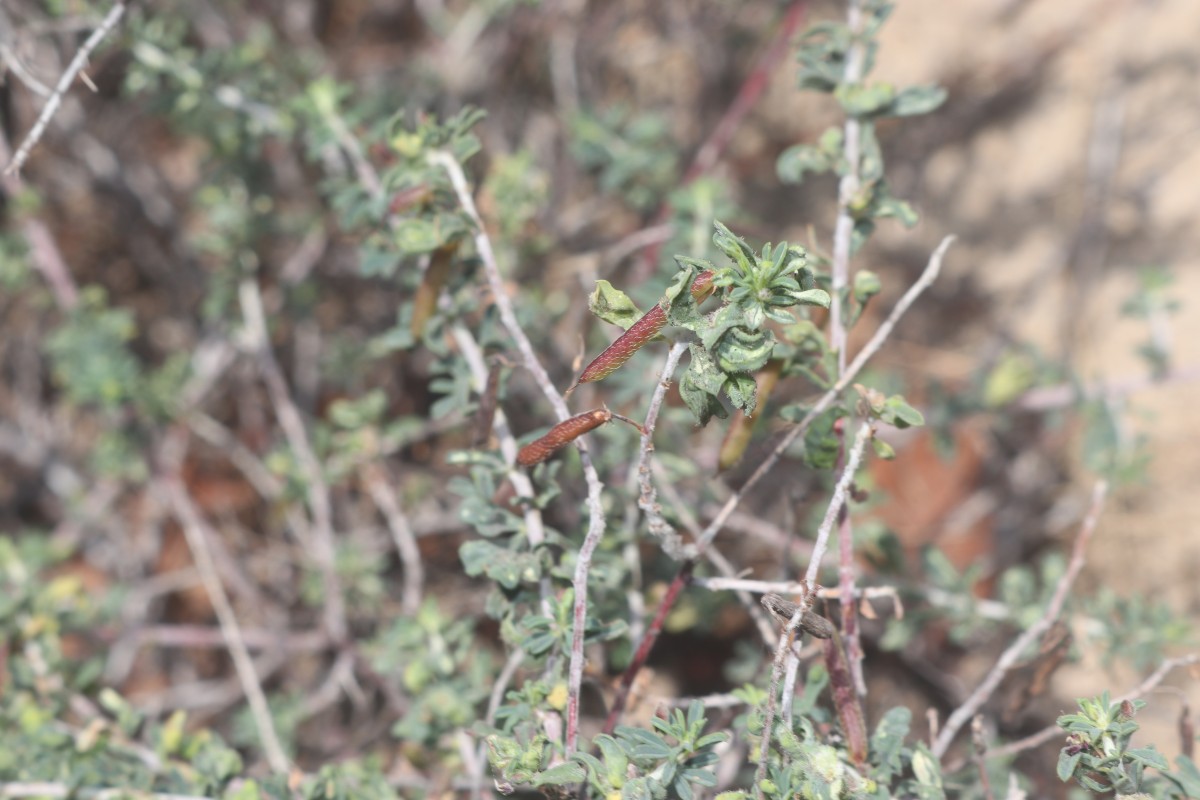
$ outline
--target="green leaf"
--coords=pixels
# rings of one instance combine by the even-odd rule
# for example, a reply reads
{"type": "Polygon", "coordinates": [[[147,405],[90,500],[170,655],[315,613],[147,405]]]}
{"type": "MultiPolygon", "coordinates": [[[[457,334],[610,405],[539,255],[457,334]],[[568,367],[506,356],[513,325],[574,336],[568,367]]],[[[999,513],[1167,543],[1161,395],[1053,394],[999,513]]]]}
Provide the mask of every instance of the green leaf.
{"type": "Polygon", "coordinates": [[[791,295],[800,305],[816,306],[827,309],[830,307],[831,299],[829,294],[824,290],[816,288],[798,292],[792,292],[791,295]]]}
{"type": "Polygon", "coordinates": [[[612,286],[609,281],[601,279],[596,281],[596,286],[589,298],[589,311],[600,319],[628,330],[643,314],[626,294],[612,286]]]}
{"type": "Polygon", "coordinates": [[[460,556],[467,574],[471,576],[486,575],[508,589],[514,589],[522,583],[536,581],[541,575],[540,563],[536,555],[531,553],[516,553],[497,546],[486,540],[472,540],[464,543],[460,548],[460,556]]]}
{"type": "Polygon", "coordinates": [[[1185,755],[1178,755],[1176,759],[1176,771],[1165,773],[1167,777],[1177,783],[1184,792],[1186,797],[1200,797],[1200,771],[1192,759],[1185,755]]]}
{"type": "Polygon", "coordinates": [[[756,260],[754,251],[745,240],[733,234],[725,225],[718,221],[714,221],[715,232],[713,236],[713,243],[731,259],[735,262],[743,274],[749,274],[752,270],[756,260]]]}
{"type": "Polygon", "coordinates": [[[836,160],[832,158],[818,146],[810,145],[795,145],[785,150],[778,158],[776,168],[777,175],[782,182],[790,184],[801,184],[807,172],[817,174],[832,170],[836,164],[836,160]]]}
{"type": "Polygon", "coordinates": [[[860,303],[865,303],[880,292],[882,288],[881,282],[879,276],[875,272],[868,270],[859,270],[854,277],[853,291],[855,299],[860,303]]]}
{"type": "Polygon", "coordinates": [[[1067,748],[1063,748],[1060,752],[1056,768],[1056,773],[1061,782],[1068,782],[1073,776],[1082,756],[1082,752],[1077,752],[1073,754],[1068,754],[1067,748]]]}
{"type": "Polygon", "coordinates": [[[564,762],[535,775],[532,782],[536,786],[573,784],[581,782],[586,776],[586,772],[580,764],[573,762],[564,762]]]}
{"type": "Polygon", "coordinates": [[[946,90],[936,85],[922,85],[903,89],[898,93],[885,112],[889,116],[899,117],[926,114],[941,106],[947,96],[946,90]]]}
{"type": "Polygon", "coordinates": [[[1131,749],[1125,751],[1126,756],[1134,761],[1146,766],[1162,771],[1168,770],[1169,766],[1164,756],[1152,746],[1147,747],[1131,749]]]}
{"type": "Polygon", "coordinates": [[[919,795],[922,799],[944,798],[943,783],[938,761],[932,755],[924,743],[918,743],[912,755],[911,763],[914,775],[918,783],[919,795]]]}
{"type": "Polygon", "coordinates": [[[856,117],[862,117],[874,115],[886,111],[896,98],[896,91],[894,87],[885,83],[875,84],[854,84],[850,85],[842,84],[834,91],[834,95],[848,115],[856,117]]]}
{"type": "Polygon", "coordinates": [[[884,409],[880,415],[881,420],[902,429],[910,427],[924,426],[924,417],[918,410],[907,404],[903,397],[899,395],[893,395],[887,399],[884,409]]]}
{"type": "Polygon", "coordinates": [[[724,389],[733,405],[748,415],[753,414],[756,404],[756,397],[757,387],[755,379],[747,374],[736,374],[730,376],[724,385],[724,389]]]}
{"type": "Polygon", "coordinates": [[[889,461],[895,459],[896,455],[895,449],[888,443],[877,437],[872,437],[871,441],[874,451],[878,457],[889,461]]]}
{"type": "Polygon", "coordinates": [[[442,233],[433,222],[425,218],[413,217],[406,217],[396,221],[392,229],[392,234],[395,244],[400,251],[409,254],[422,254],[431,252],[443,244],[445,240],[442,233]]]}
{"type": "Polygon", "coordinates": [[[726,380],[725,374],[719,371],[702,348],[695,344],[690,345],[691,359],[688,369],[680,383],[680,395],[701,426],[706,425],[711,417],[725,418],[728,413],[718,399],[718,394],[726,380]]]}
{"type": "Polygon", "coordinates": [[[871,759],[876,768],[874,774],[875,779],[886,785],[893,776],[898,774],[903,770],[902,754],[906,738],[911,726],[911,711],[902,705],[889,710],[880,721],[870,740],[870,751],[871,759]]]}

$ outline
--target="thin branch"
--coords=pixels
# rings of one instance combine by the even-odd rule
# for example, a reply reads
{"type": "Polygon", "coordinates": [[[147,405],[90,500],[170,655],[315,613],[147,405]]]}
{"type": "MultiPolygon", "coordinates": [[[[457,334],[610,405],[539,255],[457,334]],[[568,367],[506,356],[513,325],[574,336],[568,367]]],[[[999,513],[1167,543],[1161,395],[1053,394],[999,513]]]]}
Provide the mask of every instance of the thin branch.
{"type": "MultiPolygon", "coordinates": [[[[461,165],[449,153],[439,151],[429,154],[430,163],[439,165],[447,172],[460,204],[476,226],[474,241],[485,271],[501,321],[520,352],[523,364],[553,408],[559,421],[567,420],[571,414],[564,399],[555,388],[518,321],[510,298],[506,290],[489,236],[476,208],[461,165]]],[[[573,579],[574,597],[572,642],[568,678],[568,701],[565,749],[568,756],[576,749],[579,720],[579,696],[582,683],[584,631],[586,621],[588,578],[592,556],[605,530],[605,514],[602,503],[603,484],[591,460],[584,436],[575,440],[587,485],[588,529],[578,554],[573,579]]]]}
{"type": "Polygon", "coordinates": [[[28,89],[41,97],[46,98],[50,96],[53,90],[44,84],[26,68],[21,59],[8,43],[0,44],[0,59],[4,64],[28,89]]]}
{"type": "Polygon", "coordinates": [[[791,652],[791,645],[797,633],[797,626],[804,614],[811,606],[811,594],[805,591],[801,596],[792,615],[782,630],[774,655],[771,676],[766,705],[764,709],[764,723],[761,736],[757,766],[754,781],[755,797],[761,800],[763,796],[762,785],[766,773],[773,730],[776,707],[776,698],[779,692],[779,684],[784,668],[785,656],[791,652]]]}
{"type": "Polygon", "coordinates": [[[947,718],[931,749],[934,756],[940,759],[945,753],[961,728],[991,696],[1010,669],[1015,665],[1025,651],[1051,627],[1060,614],[1072,586],[1085,563],[1086,549],[1094,533],[1107,492],[1107,482],[1099,481],[1094,488],[1091,506],[1074,544],[1071,559],[1042,617],[1013,642],[1001,655],[992,669],[968,699],[947,718]]]}
{"type": "MultiPolygon", "coordinates": [[[[74,279],[58,245],[46,224],[32,214],[22,214],[20,223],[33,265],[42,276],[50,288],[56,304],[61,311],[72,311],[78,303],[79,292],[74,279]]],[[[9,198],[14,198],[24,190],[24,182],[19,174],[6,172],[0,178],[0,184],[9,198]]],[[[10,149],[8,140],[0,128],[0,160],[7,160],[10,149]]]]}
{"type": "Polygon", "coordinates": [[[4,171],[5,175],[15,174],[23,165],[38,142],[42,137],[50,121],[62,103],[63,97],[75,78],[86,65],[91,53],[118,23],[126,9],[126,0],[118,0],[98,26],[79,49],[56,85],[54,90],[38,118],[4,171]]]}
{"type": "Polygon", "coordinates": [[[679,594],[690,580],[697,562],[694,558],[685,560],[666,590],[654,617],[637,647],[619,685],[603,729],[603,733],[612,733],[624,709],[635,678],[647,659],[661,631],[667,615],[679,594]]]}
{"type": "MultiPolygon", "coordinates": [[[[487,382],[489,370],[482,349],[469,330],[460,323],[451,328],[451,333],[471,372],[475,391],[482,392],[487,382]]],[[[515,465],[518,447],[502,408],[497,407],[493,413],[492,428],[497,438],[500,451],[508,465],[515,465]]],[[[545,541],[544,525],[540,510],[531,502],[523,502],[523,517],[526,535],[532,548],[539,548],[545,541]]],[[[531,501],[535,495],[531,480],[525,471],[512,466],[508,474],[508,479],[518,497],[531,501]]],[[[541,607],[545,615],[552,616],[550,601],[551,589],[548,577],[544,576],[540,582],[541,607]]]]}
{"type": "MultiPolygon", "coordinates": [[[[1151,674],[1131,690],[1113,699],[1113,702],[1118,703],[1139,698],[1155,688],[1175,669],[1200,664],[1200,652],[1166,660],[1151,674]]],[[[989,749],[986,754],[987,759],[1010,757],[1039,746],[1059,736],[1065,736],[1064,730],[1057,725],[1050,725],[1034,734],[999,747],[989,749]]]]}
{"type": "Polygon", "coordinates": [[[197,569],[214,608],[224,638],[246,697],[264,752],[273,771],[279,774],[287,774],[290,767],[274,725],[266,698],[234,611],[218,575],[208,542],[209,530],[176,474],[161,480],[160,485],[180,523],[197,569]]]}
{"type": "MultiPolygon", "coordinates": [[[[715,591],[743,591],[760,594],[772,593],[784,595],[800,593],[804,591],[804,584],[800,582],[784,581],[766,581],[742,578],[720,577],[701,577],[692,579],[692,585],[715,591]]],[[[899,602],[897,588],[890,586],[870,586],[868,587],[856,587],[854,595],[855,599],[888,599],[898,606],[899,602]]],[[[813,592],[814,596],[824,599],[841,600],[841,588],[820,587],[813,592]]]]}
{"type": "Polygon", "coordinates": [[[947,235],[931,256],[925,269],[918,279],[900,299],[887,318],[847,368],[840,379],[823,395],[801,421],[787,432],[742,486],[725,503],[704,531],[698,544],[701,548],[717,534],[751,488],[766,475],[792,443],[805,432],[817,417],[830,407],[844,389],[848,387],[867,362],[878,352],[900,319],[920,295],[933,283],[940,271],[945,254],[955,237],[947,235]]]}
{"type": "MultiPolygon", "coordinates": [[[[803,20],[808,4],[807,0],[794,0],[784,14],[770,42],[742,84],[730,105],[697,151],[693,160],[679,182],[678,188],[686,187],[708,172],[719,162],[745,117],[754,106],[767,88],[772,74],[788,54],[791,41],[803,20]]],[[[645,251],[635,283],[647,276],[658,260],[663,240],[650,245],[645,251]]],[[[655,216],[655,225],[665,224],[670,218],[672,207],[668,200],[659,209],[655,216]]]]}
{"type": "Polygon", "coordinates": [[[336,567],[336,550],[330,489],[300,412],[291,397],[286,380],[271,348],[261,293],[256,280],[246,279],[240,283],[239,296],[249,346],[257,355],[276,416],[308,485],[306,496],[313,519],[313,558],[321,572],[325,593],[324,619],[331,636],[339,643],[346,641],[348,633],[344,600],[336,567]]]}
{"type": "Polygon", "coordinates": [[[781,677],[785,670],[791,678],[784,683],[780,702],[786,711],[791,704],[795,670],[790,664],[798,664],[798,659],[790,645],[796,625],[811,605],[812,597],[811,587],[815,586],[821,562],[828,545],[829,536],[841,510],[845,504],[867,443],[873,432],[868,420],[860,426],[848,457],[846,466],[836,485],[824,518],[818,530],[812,557],[807,569],[800,600],[790,621],[780,635],[774,658],[771,682],[764,714],[764,721],[758,767],[755,780],[756,796],[762,797],[759,786],[765,775],[776,710],[775,703],[781,677]]]}
{"type": "MultiPolygon", "coordinates": [[[[805,584],[810,587],[816,586],[822,561],[833,527],[844,513],[852,485],[868,441],[874,433],[869,421],[864,421],[860,427],[847,457],[847,462],[817,534],[812,555],[804,579],[805,584]]],[[[786,664],[787,674],[783,688],[782,707],[790,720],[791,702],[795,687],[795,678],[799,665],[799,660],[795,653],[789,651],[786,664]]],[[[853,608],[853,598],[848,602],[853,608]]]]}
{"type": "MultiPolygon", "coordinates": [[[[847,333],[842,306],[842,295],[848,285],[849,267],[855,221],[850,208],[861,188],[860,170],[861,164],[862,124],[856,115],[848,114],[844,124],[843,139],[843,158],[847,167],[839,182],[838,211],[835,225],[833,254],[831,267],[830,344],[837,354],[839,375],[845,372],[847,333]]],[[[862,37],[864,18],[860,0],[848,0],[847,25],[850,36],[850,43],[845,56],[842,85],[855,86],[862,80],[865,61],[866,47],[862,37]]]]}
{"type": "Polygon", "coordinates": [[[698,554],[695,545],[685,546],[676,531],[662,516],[656,490],[652,481],[650,461],[653,448],[653,436],[659,413],[667,391],[682,354],[689,348],[685,342],[677,342],[671,346],[650,401],[643,426],[639,450],[639,457],[635,471],[639,486],[638,505],[645,514],[649,531],[669,557],[678,561],[694,557],[698,554]]]}
{"type": "Polygon", "coordinates": [[[377,507],[384,517],[404,567],[404,585],[401,604],[402,613],[409,616],[414,615],[420,607],[424,580],[424,571],[420,552],[411,527],[390,485],[394,482],[387,479],[382,464],[370,464],[363,469],[362,474],[367,489],[377,507]]]}
{"type": "MultiPolygon", "coordinates": [[[[494,684],[490,695],[485,718],[485,722],[489,726],[493,725],[495,717],[509,685],[526,656],[525,651],[518,647],[512,651],[494,684]]],[[[481,741],[478,747],[476,760],[477,770],[472,776],[471,796],[477,800],[482,797],[482,787],[484,776],[483,765],[487,764],[486,741],[481,741]]]]}

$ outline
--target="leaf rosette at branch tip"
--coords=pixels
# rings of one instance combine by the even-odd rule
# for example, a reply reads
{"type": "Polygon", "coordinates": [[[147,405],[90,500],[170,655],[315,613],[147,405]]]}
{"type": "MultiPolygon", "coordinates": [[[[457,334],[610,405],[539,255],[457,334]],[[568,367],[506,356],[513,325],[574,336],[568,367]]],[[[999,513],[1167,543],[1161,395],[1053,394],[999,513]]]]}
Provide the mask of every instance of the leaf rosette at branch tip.
{"type": "Polygon", "coordinates": [[[828,293],[816,287],[816,276],[807,263],[807,254],[803,248],[782,243],[773,246],[769,243],[758,253],[721,223],[716,221],[713,242],[729,259],[734,266],[719,270],[713,280],[714,287],[726,289],[726,304],[697,324],[681,323],[699,335],[705,358],[699,358],[693,347],[693,358],[681,385],[683,397],[702,426],[712,416],[726,416],[719,397],[722,393],[738,408],[749,415],[756,406],[756,392],[750,374],[762,369],[773,356],[778,357],[795,349],[782,348],[768,321],[789,326],[798,322],[790,308],[802,305],[828,307],[830,300],[828,293]]]}

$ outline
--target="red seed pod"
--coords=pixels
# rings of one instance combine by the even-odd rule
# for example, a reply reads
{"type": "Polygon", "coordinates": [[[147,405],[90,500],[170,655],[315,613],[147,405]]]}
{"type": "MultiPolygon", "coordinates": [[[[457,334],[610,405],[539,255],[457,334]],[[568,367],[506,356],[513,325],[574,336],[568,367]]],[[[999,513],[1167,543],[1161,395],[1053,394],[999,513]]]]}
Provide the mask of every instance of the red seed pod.
{"type": "Polygon", "coordinates": [[[613,413],[607,409],[596,409],[575,416],[557,424],[546,434],[522,448],[517,455],[517,463],[523,466],[533,466],[548,459],[561,449],[581,435],[588,432],[613,419],[613,413]]]}
{"type": "MultiPolygon", "coordinates": [[[[647,342],[659,334],[667,323],[667,312],[662,304],[653,307],[589,364],[574,385],[600,380],[614,372],[647,342]]],[[[712,284],[714,275],[712,271],[706,270],[698,274],[692,283],[691,292],[694,301],[700,302],[709,296],[714,288],[712,284]]]]}

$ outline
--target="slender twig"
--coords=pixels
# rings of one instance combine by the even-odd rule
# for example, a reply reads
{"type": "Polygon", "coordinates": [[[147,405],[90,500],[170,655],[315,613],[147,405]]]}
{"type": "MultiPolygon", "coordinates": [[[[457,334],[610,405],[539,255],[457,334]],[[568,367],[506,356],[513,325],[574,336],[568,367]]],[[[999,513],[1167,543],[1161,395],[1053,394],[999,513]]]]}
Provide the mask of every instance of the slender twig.
{"type": "Polygon", "coordinates": [[[43,98],[49,97],[53,90],[41,82],[38,78],[28,71],[18,54],[7,44],[0,44],[0,59],[9,70],[31,91],[43,98]]]}
{"type": "MultiPolygon", "coordinates": [[[[526,657],[525,651],[518,647],[511,652],[494,684],[490,695],[485,718],[485,722],[489,727],[494,723],[496,714],[507,690],[514,676],[526,657]]],[[[478,747],[476,762],[478,769],[472,776],[472,786],[471,793],[473,798],[481,798],[484,773],[482,766],[487,763],[486,754],[486,741],[481,741],[478,747]]]]}
{"type": "Polygon", "coordinates": [[[945,753],[961,728],[992,695],[1010,669],[1015,665],[1025,651],[1051,627],[1060,614],[1074,581],[1084,566],[1087,546],[1093,536],[1107,492],[1107,482],[1099,481],[1094,488],[1091,506],[1076,539],[1069,564],[1059,581],[1043,615],[1009,646],[1001,655],[992,669],[968,699],[947,718],[931,749],[934,756],[940,759],[945,753]]]}
{"type": "Polygon", "coordinates": [[[313,522],[313,558],[321,573],[325,593],[324,618],[331,636],[338,642],[346,641],[348,631],[344,600],[336,567],[336,553],[332,506],[329,486],[300,412],[291,397],[286,380],[271,348],[261,293],[256,280],[246,279],[240,283],[239,296],[249,346],[258,357],[266,387],[278,420],[308,484],[307,499],[313,522]]]}
{"type": "Polygon", "coordinates": [[[755,780],[756,796],[762,797],[759,787],[765,774],[772,735],[780,680],[785,671],[790,677],[784,684],[780,702],[785,710],[790,706],[791,688],[794,683],[794,669],[790,667],[790,662],[799,663],[794,651],[789,645],[797,624],[812,602],[811,587],[815,586],[821,562],[828,545],[828,539],[841,509],[845,503],[872,430],[870,422],[864,422],[860,427],[848,456],[846,465],[836,485],[824,518],[818,530],[812,557],[807,568],[802,594],[794,614],[779,638],[773,663],[771,683],[764,712],[764,721],[758,766],[755,780]]]}
{"type": "MultiPolygon", "coordinates": [[[[838,199],[838,211],[835,226],[831,269],[830,344],[837,354],[839,375],[845,371],[846,359],[847,329],[843,318],[842,297],[848,284],[849,266],[855,222],[851,207],[860,189],[862,124],[856,115],[849,114],[845,120],[843,132],[843,157],[846,168],[839,182],[838,199]]],[[[847,21],[850,43],[845,56],[842,85],[855,86],[862,80],[866,53],[866,44],[862,38],[864,18],[860,0],[848,0],[847,21]]]]}
{"type": "MultiPolygon", "coordinates": [[[[830,345],[836,353],[838,378],[845,374],[849,320],[844,317],[844,296],[849,283],[850,261],[856,223],[852,208],[861,190],[862,123],[857,115],[851,113],[846,116],[843,128],[843,159],[845,168],[839,181],[837,214],[833,238],[833,251],[831,265],[830,345]]],[[[848,516],[843,513],[839,531],[839,584],[842,594],[842,638],[846,648],[846,661],[857,692],[861,697],[867,693],[862,665],[863,655],[856,608],[853,602],[855,577],[853,547],[853,533],[848,516]]],[[[865,19],[861,0],[847,0],[847,24],[849,43],[846,53],[841,84],[846,87],[855,87],[862,81],[866,67],[867,42],[863,35],[865,19]]]]}
{"type": "Polygon", "coordinates": [[[382,464],[374,464],[366,466],[362,473],[366,486],[375,504],[384,517],[404,567],[404,585],[401,602],[401,610],[406,615],[414,615],[420,607],[424,581],[424,571],[420,552],[410,525],[390,485],[394,482],[387,479],[382,464]]]}
{"type": "MultiPolygon", "coordinates": [[[[225,634],[221,629],[198,625],[153,625],[138,629],[133,633],[138,645],[149,645],[162,648],[205,648],[226,646],[225,634]]],[[[247,648],[261,650],[277,650],[296,653],[303,652],[318,652],[329,647],[332,643],[327,633],[319,630],[304,632],[286,632],[261,629],[241,630],[241,639],[247,648]]]]}
{"type": "Polygon", "coordinates": [[[783,628],[774,654],[771,677],[766,704],[764,710],[764,721],[759,748],[758,761],[754,781],[755,798],[762,800],[763,795],[762,786],[766,773],[773,730],[776,707],[776,699],[779,693],[779,683],[784,670],[784,661],[786,656],[791,653],[793,637],[801,635],[796,633],[798,623],[811,605],[811,595],[806,591],[801,596],[791,617],[783,628]]]}
{"type": "MultiPolygon", "coordinates": [[[[660,479],[663,494],[674,512],[694,539],[698,537],[701,527],[684,500],[670,483],[663,477],[660,463],[654,463],[654,472],[660,479]]],[[[765,609],[747,592],[735,589],[735,593],[755,623],[768,646],[776,641],[775,628],[765,609]]],[[[725,578],[734,579],[741,572],[711,543],[694,557],[705,557],[725,578]]]]}
{"type": "Polygon", "coordinates": [[[972,721],[972,739],[975,750],[974,758],[979,774],[980,784],[984,794],[984,800],[994,800],[994,795],[991,787],[986,764],[986,739],[982,716],[976,715],[972,721]]]}
{"type": "MultiPolygon", "coordinates": [[[[691,163],[680,180],[677,188],[686,187],[711,170],[719,161],[730,144],[742,121],[765,91],[776,68],[786,58],[792,38],[800,27],[808,4],[806,0],[794,0],[784,14],[770,42],[742,84],[730,105],[697,151],[691,163]]],[[[652,244],[646,248],[640,266],[640,274],[635,275],[635,282],[641,280],[652,270],[658,259],[663,241],[652,244]]],[[[654,218],[656,226],[665,223],[670,219],[672,207],[668,200],[659,209],[654,218]]]]}
{"type": "MultiPolygon", "coordinates": [[[[1159,667],[1136,686],[1127,692],[1114,698],[1112,702],[1119,703],[1141,697],[1159,685],[1175,669],[1200,664],[1200,652],[1166,660],[1159,667]]],[[[1039,746],[1059,736],[1065,736],[1064,730],[1056,724],[1048,726],[1034,734],[998,747],[989,749],[986,754],[987,759],[1010,757],[1039,746]]]]}
{"type": "MultiPolygon", "coordinates": [[[[506,290],[488,234],[475,205],[461,166],[453,156],[443,151],[430,153],[430,162],[440,166],[447,172],[460,204],[476,226],[474,241],[484,269],[502,323],[520,352],[523,364],[555,411],[560,422],[572,416],[565,401],[555,388],[518,321],[510,298],[506,290]]],[[[581,690],[584,658],[583,650],[587,605],[588,578],[592,556],[604,532],[605,514],[602,503],[603,484],[591,460],[584,436],[575,440],[587,485],[588,529],[577,557],[573,581],[574,595],[573,628],[568,676],[568,703],[565,749],[568,756],[576,750],[579,722],[579,695],[581,690]]]]}
{"type": "Polygon", "coordinates": [[[265,695],[235,614],[218,574],[208,542],[209,530],[176,474],[162,479],[160,485],[182,528],[197,569],[211,601],[245,695],[266,757],[273,771],[279,774],[288,774],[289,763],[277,734],[265,695]]]}
{"type": "Polygon", "coordinates": [[[818,416],[830,407],[866,364],[883,345],[902,316],[921,294],[933,283],[940,271],[946,250],[954,240],[954,236],[947,236],[932,254],[926,267],[918,279],[899,300],[888,317],[846,369],[842,376],[816,403],[800,422],[789,430],[742,486],[727,501],[702,533],[700,546],[711,540],[721,529],[729,515],[735,510],[750,489],[766,475],[792,443],[803,434],[818,416]]]}
{"type": "Polygon", "coordinates": [[[656,490],[652,481],[650,462],[653,449],[653,435],[662,404],[682,354],[689,348],[685,342],[677,342],[671,346],[648,407],[641,438],[638,461],[635,470],[639,485],[638,505],[645,514],[649,531],[669,557],[678,560],[695,557],[697,551],[695,545],[685,546],[674,528],[662,517],[656,490]]]}
{"type": "Polygon", "coordinates": [[[697,562],[696,559],[688,559],[683,563],[665,592],[653,619],[639,643],[628,666],[623,674],[603,729],[604,733],[612,733],[624,709],[635,678],[645,663],[662,629],[666,618],[680,592],[688,583],[697,562]]]}
{"type": "MultiPolygon", "coordinates": [[[[22,214],[20,225],[34,266],[49,286],[58,308],[63,311],[71,311],[78,303],[79,292],[74,279],[58,245],[46,224],[31,214],[22,214]]],[[[19,195],[24,189],[25,185],[19,174],[5,172],[0,178],[0,185],[10,199],[19,195]]],[[[7,160],[10,149],[9,142],[0,128],[0,160],[7,160]]]]}
{"type": "Polygon", "coordinates": [[[76,77],[86,65],[90,54],[115,27],[126,10],[126,0],[118,0],[93,32],[79,49],[60,78],[34,125],[28,133],[4,171],[5,175],[13,174],[21,168],[38,142],[42,137],[50,121],[62,103],[63,97],[76,77]]]}
{"type": "MultiPolygon", "coordinates": [[[[451,328],[451,333],[471,373],[475,391],[482,392],[487,382],[489,370],[482,349],[469,330],[460,323],[451,328]]],[[[497,439],[500,451],[508,465],[514,465],[518,454],[518,447],[502,408],[497,407],[493,414],[492,427],[497,439]]],[[[541,547],[545,541],[544,525],[540,510],[532,502],[523,502],[523,517],[526,535],[532,548],[541,547]]],[[[518,497],[524,500],[531,501],[535,495],[532,483],[527,473],[514,467],[509,470],[508,479],[518,497]]],[[[551,589],[548,577],[543,576],[540,582],[541,605],[543,613],[548,616],[552,615],[550,601],[551,589]]]]}
{"type": "MultiPolygon", "coordinates": [[[[845,509],[854,478],[862,459],[866,445],[874,432],[868,420],[860,426],[847,457],[847,461],[816,537],[813,552],[806,571],[804,581],[808,587],[816,586],[821,565],[832,529],[842,515],[846,513],[845,509]]],[[[790,718],[792,699],[795,687],[795,679],[800,661],[794,652],[789,651],[786,663],[786,678],[783,688],[781,704],[785,714],[790,718]]],[[[853,606],[853,596],[848,602],[853,606]]]]}
{"type": "MultiPolygon", "coordinates": [[[[724,590],[744,591],[759,594],[772,593],[785,595],[790,594],[798,594],[805,590],[802,582],[782,581],[766,581],[742,578],[720,577],[692,578],[692,585],[715,591],[724,590]]],[[[861,599],[889,599],[895,604],[899,603],[897,588],[890,586],[875,586],[873,587],[856,587],[854,597],[861,599]]],[[[840,588],[831,588],[821,587],[813,592],[814,596],[825,599],[840,599],[842,595],[840,588]]]]}

